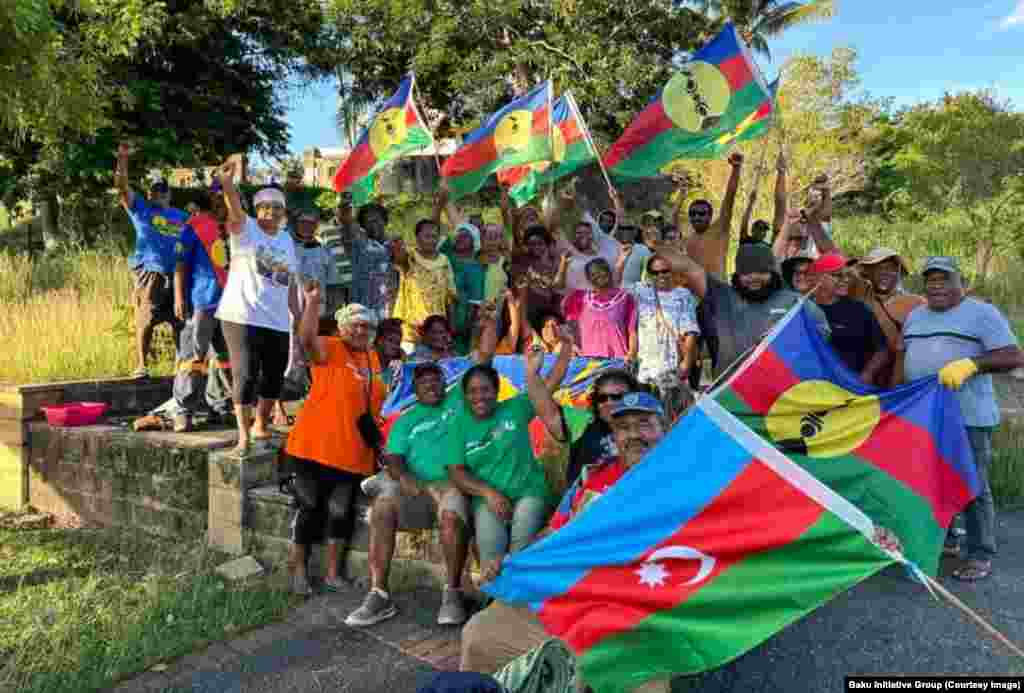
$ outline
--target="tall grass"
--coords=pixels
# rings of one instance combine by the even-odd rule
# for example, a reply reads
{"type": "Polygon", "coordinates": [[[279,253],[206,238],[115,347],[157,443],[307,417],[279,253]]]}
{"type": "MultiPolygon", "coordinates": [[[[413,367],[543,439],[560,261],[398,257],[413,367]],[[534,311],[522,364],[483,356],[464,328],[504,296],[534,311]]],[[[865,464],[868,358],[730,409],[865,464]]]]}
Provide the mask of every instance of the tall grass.
{"type": "MultiPolygon", "coordinates": [[[[0,361],[0,382],[24,383],[128,375],[136,368],[132,298],[132,276],[125,256],[114,248],[106,248],[33,258],[20,254],[0,253],[0,340],[5,346],[5,358],[0,361]]],[[[151,373],[163,374],[172,372],[174,352],[170,328],[161,325],[154,340],[156,358],[151,364],[151,373]]]]}

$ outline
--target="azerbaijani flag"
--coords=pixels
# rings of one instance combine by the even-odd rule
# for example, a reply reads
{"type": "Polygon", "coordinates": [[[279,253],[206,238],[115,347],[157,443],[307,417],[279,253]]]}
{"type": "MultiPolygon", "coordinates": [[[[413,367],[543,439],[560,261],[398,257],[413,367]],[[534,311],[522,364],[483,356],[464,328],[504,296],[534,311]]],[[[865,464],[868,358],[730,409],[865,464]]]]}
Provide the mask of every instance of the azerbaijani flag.
{"type": "Polygon", "coordinates": [[[623,179],[656,177],[663,166],[679,158],[711,158],[719,155],[724,149],[720,139],[733,133],[750,118],[766,107],[770,113],[772,101],[768,87],[731,21],[712,41],[692,56],[642,112],[638,114],[628,128],[606,153],[604,163],[611,175],[623,179]]]}
{"type": "Polygon", "coordinates": [[[404,155],[430,147],[434,139],[425,124],[413,99],[415,75],[411,73],[400,85],[395,94],[380,108],[354,149],[336,173],[333,182],[334,190],[340,193],[351,189],[354,205],[359,206],[367,203],[372,195],[374,184],[374,173],[385,164],[404,155]]]}
{"type": "Polygon", "coordinates": [[[795,306],[758,348],[711,396],[753,431],[762,440],[788,456],[795,463],[896,534],[906,557],[927,573],[935,576],[946,530],[952,518],[978,494],[979,485],[957,398],[933,376],[887,391],[866,386],[840,360],[833,349],[822,339],[807,311],[795,306]]]}
{"type": "Polygon", "coordinates": [[[886,533],[857,508],[755,434],[713,400],[705,396],[645,458],[559,530],[505,559],[501,574],[483,590],[503,601],[529,605],[549,633],[561,639],[576,653],[583,680],[600,693],[631,690],[649,680],[701,672],[721,666],[899,558],[883,547],[886,533]]]}
{"type": "Polygon", "coordinates": [[[517,98],[489,117],[481,127],[467,135],[459,149],[443,163],[441,173],[447,179],[450,199],[455,200],[481,189],[489,176],[498,170],[550,159],[552,155],[551,132],[552,89],[551,81],[546,81],[528,93],[517,98]]]}
{"type": "Polygon", "coordinates": [[[554,102],[552,113],[553,127],[553,153],[550,161],[543,161],[498,171],[498,181],[510,187],[510,197],[520,208],[535,197],[540,186],[572,174],[581,167],[597,159],[597,154],[585,123],[570,91],[554,102]]]}

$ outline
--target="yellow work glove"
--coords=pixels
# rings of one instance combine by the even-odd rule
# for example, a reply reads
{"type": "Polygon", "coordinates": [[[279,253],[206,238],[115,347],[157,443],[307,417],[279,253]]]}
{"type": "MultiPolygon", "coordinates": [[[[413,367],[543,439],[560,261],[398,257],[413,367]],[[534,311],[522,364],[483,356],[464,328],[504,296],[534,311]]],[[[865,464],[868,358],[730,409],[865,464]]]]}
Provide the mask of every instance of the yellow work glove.
{"type": "Polygon", "coordinates": [[[941,384],[953,390],[959,390],[967,380],[978,372],[978,365],[971,358],[965,358],[948,363],[938,373],[938,377],[941,384]]]}

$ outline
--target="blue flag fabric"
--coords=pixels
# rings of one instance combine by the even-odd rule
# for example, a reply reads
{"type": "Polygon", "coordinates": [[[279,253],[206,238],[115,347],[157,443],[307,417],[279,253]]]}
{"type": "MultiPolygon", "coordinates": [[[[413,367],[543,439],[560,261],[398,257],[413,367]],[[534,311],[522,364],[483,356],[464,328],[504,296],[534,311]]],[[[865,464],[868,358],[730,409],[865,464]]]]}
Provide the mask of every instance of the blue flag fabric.
{"type": "MultiPolygon", "coordinates": [[[[623,360],[576,357],[571,360],[560,390],[555,393],[555,399],[565,405],[586,406],[584,399],[590,386],[595,378],[608,370],[625,368],[623,360]]],[[[496,356],[491,363],[500,375],[499,401],[526,391],[526,361],[524,356],[496,356]]],[[[382,416],[387,419],[403,411],[416,402],[412,374],[418,362],[412,361],[404,363],[382,408],[382,416]]],[[[448,358],[437,362],[445,373],[447,390],[455,387],[462,376],[475,362],[469,357],[448,358]]],[[[558,358],[554,355],[547,355],[542,373],[549,372],[558,358]]]]}

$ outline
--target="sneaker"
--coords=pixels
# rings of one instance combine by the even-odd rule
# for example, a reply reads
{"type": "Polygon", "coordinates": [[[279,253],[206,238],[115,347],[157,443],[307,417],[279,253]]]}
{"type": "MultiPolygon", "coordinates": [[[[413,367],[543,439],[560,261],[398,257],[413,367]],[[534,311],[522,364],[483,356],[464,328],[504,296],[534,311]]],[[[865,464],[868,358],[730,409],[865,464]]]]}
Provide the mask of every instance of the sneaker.
{"type": "Polygon", "coordinates": [[[173,431],[177,433],[191,432],[192,428],[191,415],[187,414],[178,414],[173,417],[173,431]]]}
{"type": "Polygon", "coordinates": [[[301,596],[309,596],[313,593],[311,587],[307,578],[292,574],[290,578],[290,588],[293,594],[301,596]]]}
{"type": "Polygon", "coordinates": [[[382,590],[375,588],[368,593],[361,606],[350,614],[345,621],[346,625],[353,626],[369,626],[393,617],[397,614],[397,609],[391,601],[388,594],[382,590]]]}
{"type": "Polygon", "coordinates": [[[379,472],[363,480],[360,485],[361,491],[368,497],[373,498],[380,492],[381,476],[385,472],[379,472]]]}
{"type": "Polygon", "coordinates": [[[467,619],[466,611],[463,601],[461,590],[446,587],[443,592],[441,606],[437,618],[438,625],[462,625],[467,619]]]}

